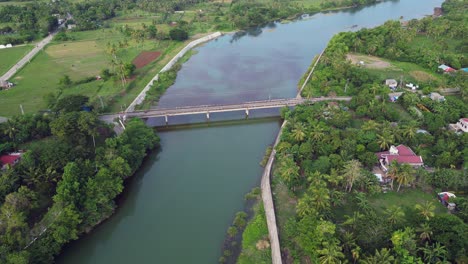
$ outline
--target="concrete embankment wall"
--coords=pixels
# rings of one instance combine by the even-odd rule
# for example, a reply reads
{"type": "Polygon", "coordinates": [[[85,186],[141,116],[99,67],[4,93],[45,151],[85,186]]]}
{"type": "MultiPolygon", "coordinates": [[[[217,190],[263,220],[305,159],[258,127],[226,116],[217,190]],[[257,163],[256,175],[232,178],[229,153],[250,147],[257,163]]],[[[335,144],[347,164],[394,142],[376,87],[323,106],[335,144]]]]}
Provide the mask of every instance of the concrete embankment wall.
{"type": "Polygon", "coordinates": [[[126,110],[126,112],[131,112],[135,110],[135,106],[142,103],[146,96],[146,94],[152,86],[154,81],[158,81],[159,77],[159,73],[160,73],[170,70],[178,60],[184,56],[189,50],[196,46],[200,44],[217,38],[223,34],[220,32],[216,32],[191,42],[186,46],[175,56],[162,68],[160,72],[154,76],[126,110]]]}

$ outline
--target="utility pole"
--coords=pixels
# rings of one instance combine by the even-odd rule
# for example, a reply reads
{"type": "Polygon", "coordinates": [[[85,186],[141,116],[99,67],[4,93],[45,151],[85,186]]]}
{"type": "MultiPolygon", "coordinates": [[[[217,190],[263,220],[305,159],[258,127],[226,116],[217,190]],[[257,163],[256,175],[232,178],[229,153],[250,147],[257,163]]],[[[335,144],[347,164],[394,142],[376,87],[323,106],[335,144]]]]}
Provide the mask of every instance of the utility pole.
{"type": "Polygon", "coordinates": [[[22,104],[20,104],[20,108],[22,113],[23,116],[24,114],[24,110],[22,104]]]}
{"type": "Polygon", "coordinates": [[[346,93],[348,85],[349,79],[347,79],[347,80],[344,91],[346,93]]]}

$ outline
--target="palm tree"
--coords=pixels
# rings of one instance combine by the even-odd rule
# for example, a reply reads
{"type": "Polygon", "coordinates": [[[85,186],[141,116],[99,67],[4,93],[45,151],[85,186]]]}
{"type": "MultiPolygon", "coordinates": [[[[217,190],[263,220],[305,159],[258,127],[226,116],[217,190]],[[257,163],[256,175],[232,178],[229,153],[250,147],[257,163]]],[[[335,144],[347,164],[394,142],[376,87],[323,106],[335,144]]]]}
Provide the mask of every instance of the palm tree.
{"type": "Polygon", "coordinates": [[[378,130],[380,126],[377,122],[373,120],[370,120],[366,122],[362,125],[361,129],[364,131],[376,131],[378,130]]]}
{"type": "Polygon", "coordinates": [[[432,229],[426,221],[425,223],[421,224],[419,228],[416,229],[417,232],[420,232],[419,238],[420,236],[421,241],[430,241],[433,233],[432,229]]]}
{"type": "Polygon", "coordinates": [[[376,248],[375,253],[373,256],[369,256],[365,259],[359,262],[359,263],[364,264],[391,264],[395,260],[390,251],[386,248],[382,248],[380,251],[380,253],[376,248]]]}
{"type": "Polygon", "coordinates": [[[405,215],[404,211],[400,207],[393,205],[385,210],[385,213],[389,222],[394,225],[401,221],[404,217],[405,215]]]}
{"type": "Polygon", "coordinates": [[[359,178],[361,177],[361,171],[362,167],[361,163],[357,160],[351,160],[346,162],[343,168],[343,175],[346,181],[346,185],[345,189],[349,192],[351,192],[353,187],[354,182],[359,178]]]}
{"type": "Polygon", "coordinates": [[[16,141],[16,135],[18,131],[18,125],[16,121],[11,119],[9,119],[6,123],[6,125],[4,129],[3,133],[7,136],[14,142],[16,141]]]}
{"type": "Polygon", "coordinates": [[[383,131],[383,133],[382,134],[378,134],[377,137],[378,137],[377,142],[382,150],[385,150],[390,148],[390,144],[391,146],[395,141],[395,137],[387,131],[383,131]]]}
{"type": "Polygon", "coordinates": [[[388,177],[391,179],[390,184],[391,189],[393,190],[393,184],[396,178],[398,178],[398,177],[400,173],[400,165],[394,160],[393,160],[389,167],[389,169],[387,173],[387,177],[388,177]]]}
{"type": "Polygon", "coordinates": [[[294,190],[296,181],[299,177],[299,168],[291,156],[283,156],[280,161],[279,163],[278,170],[279,175],[281,178],[290,189],[294,190]]]}
{"type": "Polygon", "coordinates": [[[419,215],[423,216],[426,220],[428,220],[432,217],[434,217],[435,213],[434,215],[435,206],[432,202],[428,201],[427,201],[423,204],[417,204],[415,205],[415,209],[418,211],[419,215]]]}
{"type": "Polygon", "coordinates": [[[397,187],[397,192],[399,192],[401,185],[406,185],[411,184],[414,180],[414,170],[410,165],[405,163],[401,167],[400,173],[397,177],[396,179],[399,184],[398,189],[397,187]]]}
{"type": "Polygon", "coordinates": [[[322,140],[325,135],[324,130],[324,129],[320,124],[316,124],[312,126],[312,131],[310,133],[311,138],[316,141],[322,140]]]}
{"type": "Polygon", "coordinates": [[[330,208],[330,198],[328,189],[324,188],[323,188],[314,189],[314,190],[312,194],[313,205],[318,212],[322,211],[328,208],[330,208]]]}
{"type": "Polygon", "coordinates": [[[447,252],[447,251],[444,245],[443,247],[439,242],[437,242],[431,246],[426,242],[425,246],[419,249],[419,250],[423,252],[425,263],[439,263],[446,260],[447,252]]]}
{"type": "Polygon", "coordinates": [[[412,122],[403,127],[403,135],[406,137],[410,139],[412,139],[416,136],[417,130],[417,124],[414,122],[412,122]]]}
{"type": "Polygon", "coordinates": [[[301,142],[305,139],[306,134],[305,132],[305,128],[303,124],[301,123],[296,123],[294,126],[293,130],[292,128],[292,135],[295,140],[301,142]]]}
{"type": "Polygon", "coordinates": [[[353,231],[355,230],[356,226],[358,221],[364,217],[365,216],[358,211],[355,211],[351,217],[349,215],[345,215],[346,220],[344,221],[342,225],[346,226],[350,226],[353,231]]]}
{"type": "Polygon", "coordinates": [[[322,243],[323,248],[317,251],[320,255],[319,259],[321,264],[333,264],[342,263],[341,259],[343,259],[345,255],[341,252],[341,248],[339,245],[338,241],[334,240],[333,240],[322,243]]]}

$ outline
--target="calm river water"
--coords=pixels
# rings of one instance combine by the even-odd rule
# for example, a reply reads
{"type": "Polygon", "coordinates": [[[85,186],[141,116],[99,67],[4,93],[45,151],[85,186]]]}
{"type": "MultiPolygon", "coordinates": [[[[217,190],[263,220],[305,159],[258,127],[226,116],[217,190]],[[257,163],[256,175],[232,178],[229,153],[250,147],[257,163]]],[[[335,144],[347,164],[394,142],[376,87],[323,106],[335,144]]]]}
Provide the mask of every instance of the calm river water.
{"type": "MultiPolygon", "coordinates": [[[[162,148],[159,153],[153,153],[127,187],[119,208],[112,217],[89,234],[67,246],[57,263],[86,264],[148,263],[174,264],[197,263],[217,263],[225,233],[235,213],[243,208],[243,195],[260,182],[262,169],[258,164],[267,145],[272,144],[280,124],[277,119],[261,119],[261,120],[190,126],[160,132],[162,148]]],[[[372,27],[383,23],[389,19],[399,19],[401,15],[406,20],[432,13],[433,7],[440,6],[443,0],[395,0],[356,10],[350,10],[316,15],[288,24],[273,23],[267,27],[244,34],[230,34],[196,48],[197,52],[183,67],[179,73],[176,82],[161,99],[159,107],[206,104],[229,103],[267,99],[295,97],[297,81],[306,70],[314,56],[324,49],[329,39],[337,32],[365,27],[372,27]]]]}

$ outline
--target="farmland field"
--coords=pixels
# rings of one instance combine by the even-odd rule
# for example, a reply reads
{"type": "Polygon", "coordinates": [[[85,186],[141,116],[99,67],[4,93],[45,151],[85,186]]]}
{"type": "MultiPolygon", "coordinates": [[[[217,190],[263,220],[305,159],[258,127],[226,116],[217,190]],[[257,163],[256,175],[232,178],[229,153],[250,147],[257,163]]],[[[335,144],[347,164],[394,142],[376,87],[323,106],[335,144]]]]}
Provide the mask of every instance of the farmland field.
{"type": "Polygon", "coordinates": [[[0,52],[0,59],[1,57],[0,66],[0,75],[2,75],[5,73],[17,62],[26,54],[31,50],[32,50],[32,46],[30,45],[24,45],[26,46],[12,47],[14,48],[1,49],[0,52]]]}

